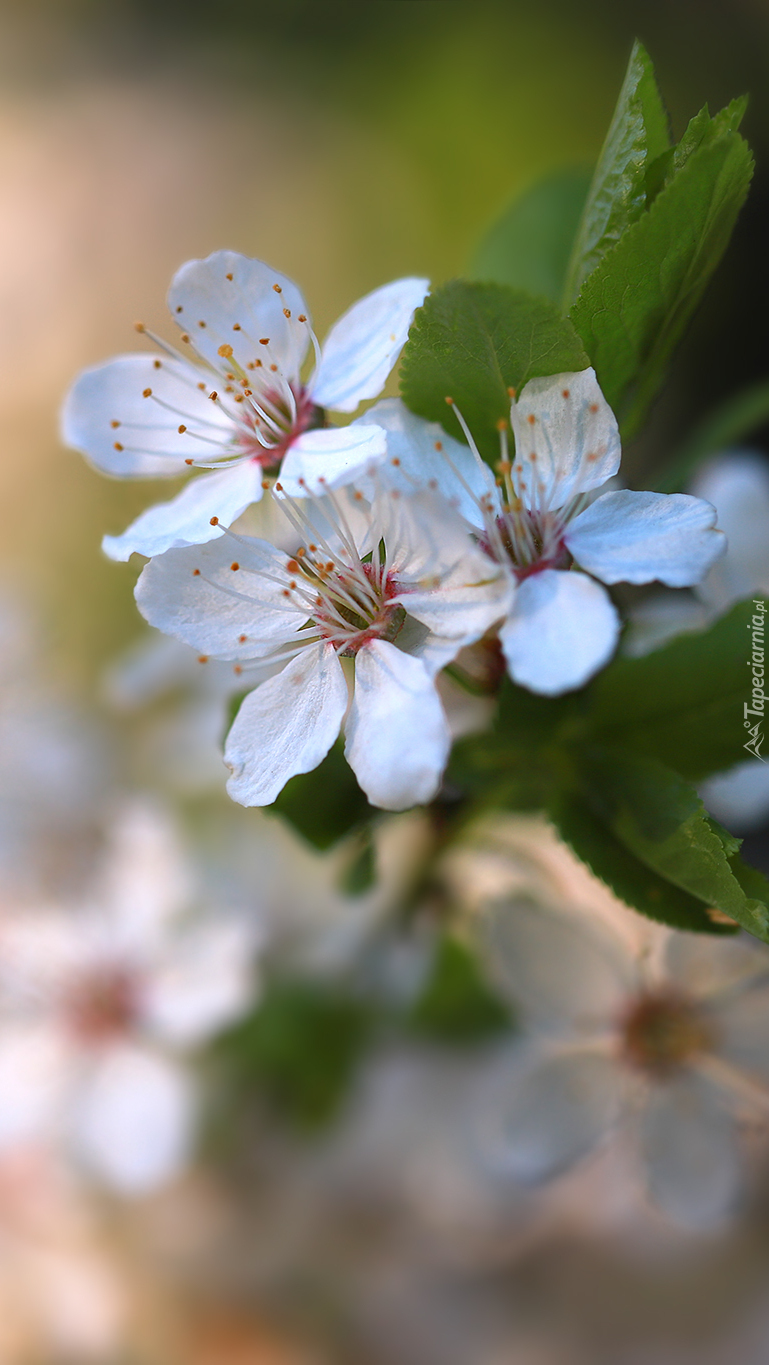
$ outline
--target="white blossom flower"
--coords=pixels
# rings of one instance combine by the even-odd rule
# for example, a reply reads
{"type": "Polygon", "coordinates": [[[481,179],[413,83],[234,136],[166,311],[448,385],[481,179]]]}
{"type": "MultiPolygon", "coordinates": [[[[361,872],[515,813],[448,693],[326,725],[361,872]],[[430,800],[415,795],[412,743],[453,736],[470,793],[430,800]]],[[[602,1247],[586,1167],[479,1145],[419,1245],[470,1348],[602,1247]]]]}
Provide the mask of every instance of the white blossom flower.
{"type": "Polygon", "coordinates": [[[161,1182],[181,1168],[189,1153],[195,1109],[193,1080],[179,1059],[247,1008],[253,993],[254,929],[235,917],[181,919],[192,892],[188,867],[169,822],[152,806],[138,804],[125,810],[114,831],[114,848],[91,902],[75,908],[27,909],[0,919],[0,1151],[32,1140],[61,1145],[106,1182],[124,1193],[138,1192],[161,1182]]]}
{"type": "Polygon", "coordinates": [[[322,409],[348,413],[380,392],[405,341],[413,314],[427,293],[428,281],[411,277],[390,283],[359,300],[332,327],[322,352],[312,330],[307,306],[296,284],[263,263],[229,251],[217,251],[206,259],[187,262],[172,279],[168,305],[193,356],[190,360],[139,325],[163,352],[159,355],[123,355],[84,371],[71,389],[63,408],[62,433],[66,444],[81,451],[98,469],[120,478],[177,477],[191,467],[216,471],[195,479],[173,500],[147,509],[121,537],[105,536],[103,549],[114,559],[127,560],[134,551],[151,557],[177,545],[204,543],[219,535],[211,516],[229,524],[262,495],[265,475],[279,470],[284,486],[298,494],[300,479],[312,487],[320,473],[330,487],[342,485],[386,452],[385,436],[379,428],[322,427],[322,409]],[[307,384],[300,374],[311,341],[315,349],[317,365],[307,384]]]}
{"type": "Polygon", "coordinates": [[[258,538],[233,535],[208,545],[170,551],[146,565],[137,585],[137,602],[147,621],[213,657],[235,660],[237,672],[273,673],[245,698],[228,738],[224,759],[232,773],[227,790],[244,805],[271,804],[291,775],[312,770],[323,760],[344,724],[347,758],[371,803],[395,811],[433,798],[451,746],[449,728],[435,687],[435,675],[467,644],[479,638],[504,612],[507,588],[502,573],[472,541],[462,520],[432,494],[409,497],[382,491],[369,506],[360,494],[280,501],[296,534],[293,556],[258,538]],[[341,657],[355,658],[352,701],[341,657]]]}
{"type": "Polygon", "coordinates": [[[489,916],[489,943],[498,982],[518,1004],[524,1018],[525,1046],[493,1070],[486,1091],[493,1156],[514,1176],[527,1182],[545,1180],[572,1166],[611,1134],[622,1131],[637,1146],[652,1199],[673,1221],[700,1228],[719,1224],[734,1206],[740,1187],[739,1121],[744,1117],[766,1119],[769,1102],[769,957],[764,947],[744,938],[724,940],[648,927],[645,950],[621,932],[621,906],[616,927],[521,896],[498,903],[489,916]]]}
{"type": "MultiPolygon", "coordinates": [[[[478,527],[483,547],[508,575],[512,604],[499,634],[511,678],[534,691],[553,696],[580,686],[613,655],[620,629],[620,618],[603,584],[661,582],[680,587],[699,581],[724,549],[724,536],[715,530],[715,510],[700,498],[620,489],[591,496],[618,472],[621,444],[616,420],[601,392],[592,369],[531,380],[510,407],[516,454],[508,458],[507,431],[500,431],[501,453],[498,485],[482,460],[460,412],[454,407],[476,461],[476,474],[469,479],[467,451],[460,462],[441,434],[431,442],[443,458],[444,475],[437,470],[434,456],[429,459],[430,476],[478,527]],[[479,479],[486,485],[479,496],[479,479]]],[[[401,474],[418,478],[426,460],[424,424],[380,403],[366,418],[394,430],[401,474]]]]}

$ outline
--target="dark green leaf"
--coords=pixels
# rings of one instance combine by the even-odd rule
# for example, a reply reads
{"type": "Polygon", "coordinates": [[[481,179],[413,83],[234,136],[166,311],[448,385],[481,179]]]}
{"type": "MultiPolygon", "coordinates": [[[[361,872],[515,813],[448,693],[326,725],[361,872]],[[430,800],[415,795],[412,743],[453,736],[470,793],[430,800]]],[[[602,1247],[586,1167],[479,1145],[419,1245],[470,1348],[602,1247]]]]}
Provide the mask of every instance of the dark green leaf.
{"type": "Polygon", "coordinates": [[[477,959],[473,952],[457,938],[447,934],[440,941],[429,977],[407,1020],[410,1030],[420,1036],[454,1044],[471,1044],[481,1042],[509,1029],[511,1025],[510,1013],[486,982],[477,959]]]}
{"type": "Polygon", "coordinates": [[[631,225],[585,281],[571,315],[595,367],[602,388],[628,437],[638,428],[648,406],[663,381],[670,357],[727,245],[750,182],[753,166],[749,147],[735,130],[716,136],[705,136],[659,192],[650,207],[631,225]]]}
{"type": "Polygon", "coordinates": [[[586,697],[590,729],[601,741],[664,761],[690,781],[699,781],[712,773],[726,770],[744,757],[743,703],[749,698],[748,627],[753,611],[752,602],[738,604],[707,631],[682,635],[660,649],[639,659],[616,657],[589,686],[586,697]]]}
{"type": "Polygon", "coordinates": [[[361,895],[367,891],[375,884],[377,868],[375,847],[371,837],[371,829],[364,829],[359,839],[355,841],[356,845],[350,858],[341,876],[340,887],[344,894],[351,896],[361,895]]]}
{"type": "Polygon", "coordinates": [[[594,271],[605,254],[620,238],[625,230],[644,212],[647,202],[647,172],[652,164],[666,153],[670,144],[667,118],[656,83],[651,61],[642,45],[636,41],[633,47],[627,71],[609,131],[595,170],[574,245],[564,297],[567,307],[576,298],[585,279],[594,271]]]}
{"type": "Polygon", "coordinates": [[[401,392],[406,405],[420,416],[441,423],[453,437],[463,438],[457,419],[446,399],[451,396],[461,411],[485,459],[494,465],[500,454],[498,423],[509,420],[510,390],[519,390],[532,377],[582,369],[590,363],[572,326],[551,303],[502,285],[454,281],[436,290],[417,311],[401,364],[401,392]]]}
{"type": "Polygon", "coordinates": [[[769,881],[754,869],[745,869],[733,851],[733,839],[723,840],[718,826],[711,823],[697,793],[677,774],[656,760],[613,750],[597,748],[583,754],[584,791],[594,813],[635,857],[662,877],[702,901],[704,905],[734,919],[755,936],[769,943],[769,881]]]}
{"type": "Polygon", "coordinates": [[[471,279],[501,283],[545,297],[560,306],[564,290],[564,282],[575,236],[591,179],[590,173],[582,169],[569,168],[538,182],[513,203],[487,233],[474,256],[469,273],[471,279]]]}
{"type": "Polygon", "coordinates": [[[551,806],[549,813],[563,839],[570,845],[574,852],[611,891],[627,905],[653,919],[683,930],[712,933],[732,933],[735,929],[711,921],[702,902],[655,872],[652,868],[642,862],[595,816],[582,797],[563,792],[551,806]]]}
{"type": "Polygon", "coordinates": [[[288,981],[269,983],[254,1013],[218,1040],[217,1049],[225,1064],[237,1093],[252,1091],[263,1094],[290,1121],[302,1129],[316,1129],[333,1120],[347,1093],[358,1064],[370,1040],[375,1021],[372,1012],[356,998],[334,989],[308,982],[288,981]]]}
{"type": "Polygon", "coordinates": [[[769,383],[763,381],[738,392],[706,415],[682,448],[676,453],[655,485],[659,491],[670,492],[685,490],[700,463],[707,457],[741,443],[757,429],[769,422],[769,383]]]}
{"type": "Polygon", "coordinates": [[[279,814],[291,824],[302,836],[319,849],[329,848],[347,834],[378,813],[369,804],[344,756],[343,743],[338,741],[320,765],[312,772],[298,775],[289,780],[272,806],[265,808],[279,814]]]}

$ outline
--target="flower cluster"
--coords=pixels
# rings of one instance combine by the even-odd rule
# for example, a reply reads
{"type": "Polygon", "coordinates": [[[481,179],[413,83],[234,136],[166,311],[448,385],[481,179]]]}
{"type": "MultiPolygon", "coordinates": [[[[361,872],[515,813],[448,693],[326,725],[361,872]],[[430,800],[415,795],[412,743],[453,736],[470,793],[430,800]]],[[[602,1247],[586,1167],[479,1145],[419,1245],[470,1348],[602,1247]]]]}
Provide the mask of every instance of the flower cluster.
{"type": "Polygon", "coordinates": [[[613,655],[621,628],[618,612],[603,584],[661,582],[676,587],[700,582],[725,547],[711,505],[693,496],[599,490],[620,467],[619,428],[591,370],[532,379],[511,402],[509,427],[501,431],[497,477],[482,460],[460,411],[455,411],[466,445],[388,398],[345,427],[327,425],[325,409],[348,413],[380,392],[427,290],[427,281],[409,278],[385,286],[354,305],[332,329],[321,353],[298,287],[266,266],[228,251],[183,266],[172,283],[168,302],[194,360],[157,341],[161,354],[121,357],[83,373],[64,403],[63,436],[100,468],[119,477],[174,476],[189,467],[213,470],[193,480],[173,501],[150,508],[121,536],[104,540],[107,553],[119,559],[138,551],[149,557],[136,597],[146,620],[212,659],[231,661],[235,677],[254,686],[241,707],[225,748],[231,795],[245,805],[269,805],[290,777],[317,767],[343,729],[346,756],[371,804],[395,810],[432,799],[438,789],[450,746],[450,728],[436,689],[436,676],[464,649],[485,637],[498,638],[511,678],[547,696],[579,687],[613,655]],[[233,523],[268,491],[273,505],[264,538],[242,533],[233,523]],[[317,364],[306,381],[301,372],[311,343],[317,364]]]}

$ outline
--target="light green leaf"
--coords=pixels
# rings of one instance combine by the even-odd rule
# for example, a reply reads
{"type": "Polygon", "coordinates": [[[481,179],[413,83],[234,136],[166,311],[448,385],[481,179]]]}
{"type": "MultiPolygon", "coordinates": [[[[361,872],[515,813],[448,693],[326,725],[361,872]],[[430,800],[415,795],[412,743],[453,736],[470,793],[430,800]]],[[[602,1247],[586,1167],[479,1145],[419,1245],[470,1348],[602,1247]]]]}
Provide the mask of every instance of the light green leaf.
{"type": "Polygon", "coordinates": [[[498,424],[509,419],[511,390],[519,391],[530,378],[586,368],[590,362],[571,323],[550,303],[504,285],[476,283],[458,280],[438,288],[416,313],[401,364],[401,394],[408,408],[426,419],[440,422],[450,434],[461,439],[461,429],[446,399],[450,396],[462,413],[484,458],[493,465],[500,455],[498,424]]]}
{"type": "Polygon", "coordinates": [[[764,942],[769,942],[769,881],[755,869],[746,869],[735,854],[733,837],[722,838],[718,825],[711,821],[695,791],[680,776],[655,759],[607,749],[595,749],[582,755],[586,797],[594,813],[635,857],[665,879],[702,901],[704,905],[727,915],[764,942]]]}
{"type": "Polygon", "coordinates": [[[602,742],[662,760],[690,781],[699,781],[710,774],[727,769],[744,757],[743,703],[748,697],[749,670],[747,664],[748,626],[753,610],[751,602],[738,604],[707,631],[682,635],[662,648],[641,658],[616,657],[586,690],[590,732],[602,742]]]}
{"type": "Polygon", "coordinates": [[[338,741],[320,765],[309,773],[297,775],[289,780],[274,803],[264,809],[279,813],[309,842],[319,849],[328,848],[378,814],[369,804],[343,754],[343,742],[338,741]]]}
{"type": "Polygon", "coordinates": [[[582,797],[563,791],[553,803],[548,812],[562,837],[574,852],[609,889],[628,906],[653,919],[683,930],[712,933],[733,933],[734,929],[710,920],[703,902],[669,881],[640,860],[595,816],[582,797]]]}
{"type": "Polygon", "coordinates": [[[477,958],[470,948],[453,935],[445,934],[439,942],[430,973],[421,993],[415,1002],[406,1020],[408,1030],[422,1037],[455,1045],[477,1044],[510,1029],[512,1021],[509,1010],[492,990],[484,976],[477,958]]]}
{"type": "Polygon", "coordinates": [[[595,367],[603,392],[619,417],[625,437],[635,432],[664,378],[670,357],[727,245],[752,177],[753,163],[748,146],[735,130],[719,136],[705,136],[663,187],[647,210],[632,224],[586,280],[570,314],[595,367]]]}
{"type": "Polygon", "coordinates": [[[591,178],[589,171],[570,167],[536,183],[510,206],[484,237],[473,258],[469,273],[471,279],[501,283],[547,298],[560,306],[567,268],[591,178]]]}
{"type": "Polygon", "coordinates": [[[593,272],[607,251],[619,240],[626,228],[642,214],[647,204],[647,172],[652,164],[667,152],[670,145],[667,116],[658,91],[650,58],[641,44],[636,40],[609,131],[597,164],[574,245],[564,296],[567,307],[573,302],[586,278],[593,272]]]}

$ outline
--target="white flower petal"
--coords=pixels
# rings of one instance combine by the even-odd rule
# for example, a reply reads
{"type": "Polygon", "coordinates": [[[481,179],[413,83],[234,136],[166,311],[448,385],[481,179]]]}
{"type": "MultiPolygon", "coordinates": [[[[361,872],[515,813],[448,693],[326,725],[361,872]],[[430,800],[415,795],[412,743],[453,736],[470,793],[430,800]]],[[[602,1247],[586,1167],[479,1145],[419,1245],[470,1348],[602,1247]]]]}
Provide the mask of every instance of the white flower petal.
{"type": "Polygon", "coordinates": [[[309,341],[308,325],[299,321],[300,316],[308,317],[308,311],[301,292],[292,281],[263,262],[221,249],[202,260],[190,260],[174,276],[167,301],[175,320],[190,337],[195,349],[218,370],[224,369],[218,348],[223,345],[232,346],[234,359],[242,368],[258,358],[277,365],[287,381],[297,381],[309,341]]]}
{"type": "Polygon", "coordinates": [[[222,920],[215,923],[194,926],[177,936],[151,974],[142,998],[142,1021],[161,1038],[172,1044],[188,1047],[201,1042],[223,1028],[247,1009],[255,996],[253,964],[254,933],[243,922],[222,920]]]}
{"type": "Polygon", "coordinates": [[[522,895],[494,903],[482,921],[482,933],[490,967],[500,987],[516,1008],[523,1011],[526,1020],[541,1030],[558,1033],[589,1032],[608,1026],[623,1008],[623,1004],[637,986],[636,961],[619,940],[592,927],[587,920],[576,921],[522,895]]]}
{"type": "Polygon", "coordinates": [[[643,491],[617,490],[602,495],[574,519],[567,527],[564,542],[581,567],[608,583],[646,583],[657,579],[672,587],[685,587],[699,582],[717,558],[725,552],[726,544],[723,534],[715,529],[716,511],[710,504],[684,494],[663,494],[643,491]]]}
{"type": "Polygon", "coordinates": [[[590,369],[530,380],[511,407],[511,421],[515,437],[516,458],[522,462],[527,486],[522,492],[526,505],[556,509],[564,506],[578,494],[600,486],[617,472],[620,463],[621,447],[617,422],[599,387],[594,370],[590,369]]]}
{"type": "Polygon", "coordinates": [[[286,555],[265,542],[224,536],[219,540],[198,546],[171,550],[147,564],[139,577],[135,595],[140,612],[150,624],[202,651],[226,659],[245,659],[259,656],[294,638],[304,621],[302,612],[284,603],[283,584],[286,580],[286,555]],[[243,567],[233,571],[232,563],[243,567]]]}
{"type": "Polygon", "coordinates": [[[292,442],[281,466],[279,480],[286,492],[294,496],[302,496],[305,492],[322,493],[324,487],[331,489],[338,488],[365,474],[383,460],[387,451],[386,433],[376,426],[360,427],[352,425],[347,427],[310,429],[292,442]]]}
{"type": "Polygon", "coordinates": [[[122,355],[83,371],[66,396],[60,420],[63,443],[82,452],[97,468],[115,476],[139,478],[172,477],[187,472],[186,457],[210,459],[228,449],[235,433],[235,423],[217,406],[208,400],[207,374],[193,366],[149,354],[122,355]],[[206,379],[206,390],[201,392],[197,383],[206,379]],[[179,424],[185,424],[188,430],[180,435],[179,424]],[[149,388],[152,392],[148,398],[143,395],[149,388]]]}
{"type": "Polygon", "coordinates": [[[656,1087],[651,1093],[642,1121],[642,1143],[648,1171],[649,1192],[664,1213],[673,1220],[694,1230],[703,1230],[718,1226],[731,1211],[739,1189],[739,1169],[734,1122],[724,1106],[719,1092],[704,1077],[689,1074],[656,1087]]]}
{"type": "Polygon", "coordinates": [[[375,640],[360,649],[356,659],[353,701],[345,727],[346,741],[345,754],[362,788],[373,805],[389,810],[401,810],[430,800],[437,791],[450,748],[449,727],[430,674],[423,663],[382,640],[375,640]]]}
{"type": "Polygon", "coordinates": [[[735,1066],[760,1079],[765,1083],[769,1082],[769,983],[765,980],[761,983],[745,988],[731,999],[719,1004],[717,1014],[718,1052],[735,1066]]]}
{"type": "Polygon", "coordinates": [[[699,793],[708,810],[731,831],[738,834],[744,834],[762,825],[769,816],[769,764],[752,757],[727,771],[707,779],[699,789],[699,793]]]}
{"type": "Polygon", "coordinates": [[[491,1156],[514,1177],[527,1182],[543,1180],[571,1167],[599,1143],[615,1125],[623,1098],[624,1081],[621,1072],[610,1057],[589,1051],[575,1050],[503,1072],[495,1078],[497,1089],[497,1111],[486,1119],[491,1156]]]}
{"type": "Polygon", "coordinates": [[[58,1135],[58,1122],[72,1076],[70,1065],[72,1058],[65,1035],[52,1022],[4,1024],[0,1033],[0,1148],[37,1140],[54,1140],[58,1135]]]}
{"type": "Polygon", "coordinates": [[[584,574],[547,569],[525,578],[518,586],[512,612],[499,634],[510,674],[514,681],[544,695],[556,695],[581,686],[612,656],[619,634],[620,622],[616,610],[604,589],[584,574]]]}
{"type": "Polygon", "coordinates": [[[164,938],[170,921],[185,908],[194,892],[195,882],[180,831],[169,810],[158,802],[144,798],[125,802],[111,826],[107,860],[98,888],[98,911],[94,917],[102,922],[108,952],[124,952],[146,958],[164,938]]]}
{"type": "Polygon", "coordinates": [[[764,456],[748,451],[725,452],[699,469],[691,489],[692,493],[715,505],[718,515],[717,526],[727,535],[728,553],[716,564],[698,590],[698,595],[717,610],[724,610],[732,603],[759,593],[769,594],[769,466],[764,456]]]}
{"type": "Polygon", "coordinates": [[[188,1157],[194,1114],[194,1097],[190,1079],[172,1062],[135,1046],[126,1045],[105,1050],[83,1085],[76,1110],[71,1118],[73,1142],[79,1155],[107,1184],[126,1194],[139,1194],[164,1182],[182,1168],[188,1157]]]}
{"type": "Polygon", "coordinates": [[[385,285],[356,302],[333,326],[324,343],[320,365],[311,383],[312,397],[317,404],[337,411],[352,412],[363,401],[379,394],[407,338],[414,312],[422,303],[429,287],[428,279],[406,278],[385,285]]]}
{"type": "Polygon", "coordinates": [[[628,623],[622,639],[621,652],[628,657],[641,657],[661,647],[680,634],[705,629],[709,622],[709,615],[704,603],[688,590],[673,591],[665,589],[660,589],[628,610],[628,623]]]}
{"type": "Polygon", "coordinates": [[[252,503],[262,497],[262,470],[256,462],[246,460],[231,468],[194,478],[173,500],[152,506],[139,516],[121,536],[104,536],[102,543],[105,552],[112,560],[127,561],[134,552],[151,558],[185,545],[198,545],[219,537],[221,533],[210,521],[216,515],[224,525],[229,525],[252,503]]]}
{"type": "Polygon", "coordinates": [[[387,432],[387,460],[383,462],[377,476],[379,483],[395,489],[404,494],[411,494],[416,490],[436,489],[458,513],[475,526],[483,527],[483,518],[479,509],[479,500],[494,486],[490,471],[479,464],[467,445],[451,438],[438,423],[430,423],[414,415],[398,398],[387,398],[374,406],[352,424],[357,427],[375,423],[387,432]]]}
{"type": "Polygon", "coordinates": [[[718,996],[761,976],[769,976],[769,954],[766,947],[746,934],[728,938],[711,937],[703,934],[672,933],[665,947],[666,969],[674,983],[687,993],[703,999],[716,997],[714,1004],[718,1006],[718,996]]]}
{"type": "Polygon", "coordinates": [[[232,773],[226,788],[233,799],[246,806],[262,806],[272,803],[291,776],[313,770],[323,759],[338,736],[348,703],[348,689],[343,670],[332,645],[324,642],[306,648],[278,674],[262,684],[246,697],[227,738],[224,761],[232,773]]]}

